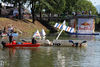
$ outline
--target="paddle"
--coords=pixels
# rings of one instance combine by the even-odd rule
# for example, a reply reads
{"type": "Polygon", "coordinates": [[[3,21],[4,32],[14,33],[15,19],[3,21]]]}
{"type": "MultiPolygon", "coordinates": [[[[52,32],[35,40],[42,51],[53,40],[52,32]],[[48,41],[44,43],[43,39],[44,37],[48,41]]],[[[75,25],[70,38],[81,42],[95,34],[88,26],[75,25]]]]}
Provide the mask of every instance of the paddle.
{"type": "Polygon", "coordinates": [[[74,44],[75,43],[71,40],[69,40],[69,42],[74,44]]]}
{"type": "Polygon", "coordinates": [[[81,43],[86,43],[88,41],[84,41],[81,43]]]}
{"type": "Polygon", "coordinates": [[[86,43],[88,41],[84,41],[79,44],[82,45],[82,43],[86,43]]]}
{"type": "Polygon", "coordinates": [[[22,39],[21,41],[26,42],[28,42],[22,39]]]}

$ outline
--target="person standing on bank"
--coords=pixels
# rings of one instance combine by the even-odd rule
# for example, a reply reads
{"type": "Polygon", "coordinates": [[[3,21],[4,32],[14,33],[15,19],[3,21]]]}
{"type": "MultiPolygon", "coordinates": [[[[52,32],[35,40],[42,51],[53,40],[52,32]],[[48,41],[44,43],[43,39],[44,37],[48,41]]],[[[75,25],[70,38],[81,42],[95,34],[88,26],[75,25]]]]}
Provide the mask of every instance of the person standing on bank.
{"type": "Polygon", "coordinates": [[[13,25],[9,25],[11,26],[8,26],[8,33],[13,33],[14,32],[13,28],[14,30],[13,25]]]}

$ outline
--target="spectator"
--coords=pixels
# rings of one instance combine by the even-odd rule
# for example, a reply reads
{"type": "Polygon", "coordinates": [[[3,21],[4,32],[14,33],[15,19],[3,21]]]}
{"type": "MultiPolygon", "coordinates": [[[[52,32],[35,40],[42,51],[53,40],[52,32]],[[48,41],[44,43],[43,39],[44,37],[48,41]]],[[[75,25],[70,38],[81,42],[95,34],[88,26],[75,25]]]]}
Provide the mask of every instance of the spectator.
{"type": "Polygon", "coordinates": [[[6,27],[4,27],[3,32],[4,33],[8,33],[6,31],[6,27]]]}
{"type": "Polygon", "coordinates": [[[8,33],[10,33],[14,32],[13,28],[14,30],[13,25],[9,25],[11,26],[8,26],[8,33]]]}
{"type": "Polygon", "coordinates": [[[91,9],[89,12],[89,15],[91,15],[92,11],[91,13],[91,9]]]}
{"type": "Polygon", "coordinates": [[[18,15],[19,13],[17,8],[16,7],[13,11],[13,16],[16,18],[18,18],[18,15]]]}
{"type": "Polygon", "coordinates": [[[84,13],[84,11],[82,11],[82,16],[84,13]]]}
{"type": "Polygon", "coordinates": [[[75,16],[77,14],[75,12],[71,12],[73,13],[71,14],[75,16]]]}

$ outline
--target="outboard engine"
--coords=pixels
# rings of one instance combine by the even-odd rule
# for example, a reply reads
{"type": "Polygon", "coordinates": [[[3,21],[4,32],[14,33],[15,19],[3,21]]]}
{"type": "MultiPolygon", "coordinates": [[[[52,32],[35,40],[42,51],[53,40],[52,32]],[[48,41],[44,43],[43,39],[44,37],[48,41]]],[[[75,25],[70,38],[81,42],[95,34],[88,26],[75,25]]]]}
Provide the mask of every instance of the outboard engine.
{"type": "Polygon", "coordinates": [[[6,45],[5,47],[6,43],[7,42],[3,41],[1,43],[4,49],[6,47],[6,45]]]}

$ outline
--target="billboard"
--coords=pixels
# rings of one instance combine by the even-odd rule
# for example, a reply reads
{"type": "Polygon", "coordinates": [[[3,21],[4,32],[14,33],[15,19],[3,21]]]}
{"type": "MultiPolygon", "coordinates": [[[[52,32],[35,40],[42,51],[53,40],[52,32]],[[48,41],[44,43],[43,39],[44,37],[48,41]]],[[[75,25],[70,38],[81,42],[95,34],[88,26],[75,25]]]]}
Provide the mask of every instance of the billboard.
{"type": "Polygon", "coordinates": [[[76,32],[81,33],[86,33],[84,34],[89,33],[94,33],[95,25],[95,20],[91,18],[79,18],[78,21],[78,31],[76,32]]]}

